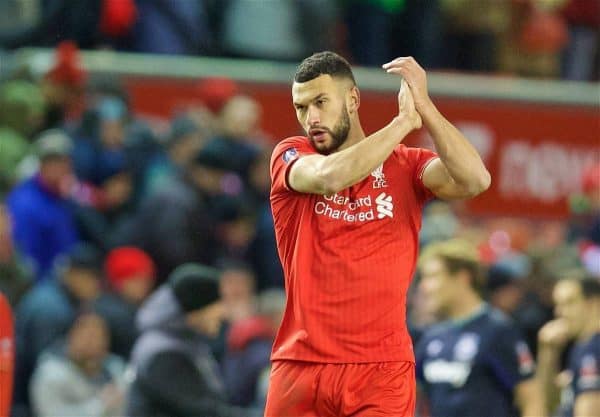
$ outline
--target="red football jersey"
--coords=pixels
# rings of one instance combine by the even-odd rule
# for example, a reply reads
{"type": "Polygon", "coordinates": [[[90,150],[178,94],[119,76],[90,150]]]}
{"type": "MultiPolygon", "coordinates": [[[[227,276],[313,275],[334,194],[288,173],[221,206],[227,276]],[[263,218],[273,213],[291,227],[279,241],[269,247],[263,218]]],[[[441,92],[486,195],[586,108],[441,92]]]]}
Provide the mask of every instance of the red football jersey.
{"type": "Polygon", "coordinates": [[[397,361],[415,361],[405,319],[407,290],[414,272],[417,255],[422,206],[433,195],[422,183],[423,168],[437,155],[428,150],[398,145],[388,159],[361,182],[329,197],[293,191],[286,182],[290,168],[299,156],[316,153],[307,137],[290,137],[276,146],[271,159],[271,202],[279,254],[284,270],[287,301],[284,317],[273,346],[272,360],[296,360],[314,362],[345,363],[397,361]]]}

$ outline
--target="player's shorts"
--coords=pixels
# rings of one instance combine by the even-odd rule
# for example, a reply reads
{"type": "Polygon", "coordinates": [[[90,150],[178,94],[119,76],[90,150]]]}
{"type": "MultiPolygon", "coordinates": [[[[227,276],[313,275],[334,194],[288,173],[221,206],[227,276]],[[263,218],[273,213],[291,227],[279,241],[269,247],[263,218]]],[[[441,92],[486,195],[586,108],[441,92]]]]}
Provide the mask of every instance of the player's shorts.
{"type": "Polygon", "coordinates": [[[265,412],[265,417],[375,417],[379,416],[392,417],[403,417],[414,416],[416,391],[415,380],[415,368],[413,362],[390,362],[355,364],[331,364],[290,361],[274,361],[271,372],[265,412]]]}

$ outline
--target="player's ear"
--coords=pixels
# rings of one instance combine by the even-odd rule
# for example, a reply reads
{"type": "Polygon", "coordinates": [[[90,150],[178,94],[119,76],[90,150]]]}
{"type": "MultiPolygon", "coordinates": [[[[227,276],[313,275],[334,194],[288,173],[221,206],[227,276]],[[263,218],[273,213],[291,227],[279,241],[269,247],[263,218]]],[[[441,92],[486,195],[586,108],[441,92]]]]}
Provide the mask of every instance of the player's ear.
{"type": "Polygon", "coordinates": [[[348,111],[351,114],[359,110],[360,104],[360,93],[357,87],[356,86],[352,86],[348,91],[347,97],[347,101],[346,103],[348,111]]]}

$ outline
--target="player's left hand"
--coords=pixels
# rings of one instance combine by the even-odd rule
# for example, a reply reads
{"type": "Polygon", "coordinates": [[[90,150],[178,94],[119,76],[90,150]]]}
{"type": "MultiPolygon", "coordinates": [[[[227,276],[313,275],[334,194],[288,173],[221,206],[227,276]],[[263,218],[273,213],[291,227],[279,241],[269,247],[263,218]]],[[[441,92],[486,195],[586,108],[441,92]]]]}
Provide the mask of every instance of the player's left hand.
{"type": "Polygon", "coordinates": [[[562,349],[567,344],[571,337],[571,334],[568,322],[565,319],[559,318],[550,321],[541,327],[538,333],[538,340],[540,347],[544,347],[554,349],[562,349]]]}
{"type": "Polygon", "coordinates": [[[413,96],[416,110],[422,115],[425,107],[431,105],[431,101],[428,94],[427,79],[425,70],[419,65],[413,57],[399,57],[381,66],[386,70],[387,73],[400,75],[405,79],[409,86],[413,96]]]}

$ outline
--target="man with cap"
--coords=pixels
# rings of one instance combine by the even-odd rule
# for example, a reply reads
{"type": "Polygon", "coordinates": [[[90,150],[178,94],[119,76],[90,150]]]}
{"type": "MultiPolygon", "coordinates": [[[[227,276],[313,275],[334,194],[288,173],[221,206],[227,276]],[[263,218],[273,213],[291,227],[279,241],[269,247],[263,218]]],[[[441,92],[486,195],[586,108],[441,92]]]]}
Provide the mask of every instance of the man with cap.
{"type": "Polygon", "coordinates": [[[105,276],[108,282],[110,291],[102,294],[95,305],[95,309],[106,321],[109,327],[111,335],[110,346],[110,351],[127,359],[138,335],[135,329],[135,316],[138,309],[153,289],[156,279],[156,269],[153,261],[147,253],[136,247],[130,246],[123,246],[111,250],[106,256],[104,264],[105,276]]]}
{"type": "Polygon", "coordinates": [[[27,407],[28,401],[28,383],[38,357],[42,351],[64,335],[70,327],[81,309],[89,305],[100,295],[101,255],[95,248],[84,244],[77,244],[66,255],[62,255],[56,262],[53,270],[55,277],[43,283],[39,284],[23,297],[16,310],[15,335],[16,342],[15,405],[21,407],[27,407]]]}
{"type": "Polygon", "coordinates": [[[157,290],[140,309],[137,318],[137,324],[141,334],[132,351],[131,362],[135,372],[135,377],[129,390],[127,402],[127,415],[152,417],[199,416],[219,417],[224,416],[251,416],[253,411],[240,409],[227,405],[224,387],[208,343],[210,338],[217,335],[224,315],[224,308],[219,298],[218,271],[200,264],[188,263],[178,267],[170,275],[168,281],[157,290]]]}
{"type": "Polygon", "coordinates": [[[562,277],[553,288],[552,296],[554,303],[556,317],[545,324],[539,331],[538,367],[536,375],[543,387],[545,403],[548,414],[569,417],[584,417],[596,415],[600,407],[600,280],[590,275],[578,276],[574,273],[562,277]],[[567,360],[565,369],[561,369],[561,363],[565,355],[567,360]]]}
{"type": "Polygon", "coordinates": [[[56,257],[68,251],[78,240],[78,233],[69,200],[65,197],[73,177],[70,153],[72,149],[71,139],[61,130],[53,129],[42,133],[34,144],[39,160],[39,168],[35,175],[16,186],[8,197],[8,207],[13,223],[13,233],[16,246],[20,253],[33,261],[37,281],[45,279],[56,257]]]}

